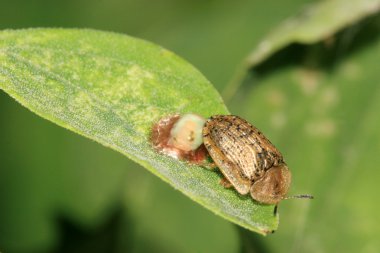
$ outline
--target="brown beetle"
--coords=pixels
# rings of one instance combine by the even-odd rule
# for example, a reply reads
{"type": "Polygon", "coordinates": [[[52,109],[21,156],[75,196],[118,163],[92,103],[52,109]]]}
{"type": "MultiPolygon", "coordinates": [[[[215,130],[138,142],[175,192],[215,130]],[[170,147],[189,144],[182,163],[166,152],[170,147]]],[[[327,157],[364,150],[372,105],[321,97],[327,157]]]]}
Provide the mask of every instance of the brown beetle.
{"type": "MultiPolygon", "coordinates": [[[[268,204],[276,204],[280,201],[287,198],[286,195],[289,189],[291,181],[291,174],[284,160],[282,155],[272,143],[263,135],[261,131],[240,117],[231,115],[215,115],[208,119],[203,128],[203,138],[204,144],[214,162],[228,181],[224,186],[231,184],[240,194],[245,195],[250,192],[253,199],[261,203],[268,204]]],[[[312,196],[307,195],[293,196],[299,198],[312,198],[312,196]]]]}

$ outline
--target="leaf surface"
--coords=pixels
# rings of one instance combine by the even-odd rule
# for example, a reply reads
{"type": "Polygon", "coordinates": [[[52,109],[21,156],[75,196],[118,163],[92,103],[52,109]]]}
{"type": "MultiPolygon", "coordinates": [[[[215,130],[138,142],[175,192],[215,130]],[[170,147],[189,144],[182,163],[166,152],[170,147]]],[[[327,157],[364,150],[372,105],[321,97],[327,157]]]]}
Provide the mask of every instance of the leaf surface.
{"type": "Polygon", "coordinates": [[[156,153],[151,147],[149,139],[152,125],[161,118],[171,114],[192,112],[207,117],[216,114],[229,113],[219,95],[208,81],[192,66],[172,53],[151,43],[123,35],[87,30],[61,29],[29,29],[31,30],[6,31],[0,32],[0,87],[24,106],[44,118],[120,152],[135,161],[197,202],[227,219],[251,230],[265,234],[277,228],[278,217],[273,214],[273,206],[258,205],[248,197],[239,196],[235,191],[225,189],[218,184],[220,176],[216,173],[197,166],[193,166],[156,153]]]}
{"type": "Polygon", "coordinates": [[[347,27],[356,23],[364,18],[379,12],[380,8],[380,0],[353,0],[348,3],[344,0],[325,0],[323,1],[317,1],[303,9],[298,15],[291,16],[274,29],[258,43],[243,61],[232,79],[223,92],[223,96],[227,101],[234,95],[242,83],[248,71],[266,60],[276,53],[294,43],[307,44],[313,44],[321,41],[334,42],[333,35],[347,27]]]}

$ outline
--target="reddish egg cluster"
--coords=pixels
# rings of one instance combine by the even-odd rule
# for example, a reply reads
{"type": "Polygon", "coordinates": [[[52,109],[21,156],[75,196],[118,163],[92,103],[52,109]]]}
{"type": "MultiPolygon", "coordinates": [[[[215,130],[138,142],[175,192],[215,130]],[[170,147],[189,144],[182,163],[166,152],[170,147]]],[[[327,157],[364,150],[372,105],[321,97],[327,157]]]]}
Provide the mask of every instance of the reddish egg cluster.
{"type": "Polygon", "coordinates": [[[207,151],[203,143],[202,134],[202,130],[205,120],[205,119],[198,115],[194,114],[188,114],[182,115],[176,114],[163,118],[153,126],[152,131],[151,139],[154,149],[161,153],[165,154],[174,158],[187,161],[193,164],[203,164],[207,156],[207,151]]]}

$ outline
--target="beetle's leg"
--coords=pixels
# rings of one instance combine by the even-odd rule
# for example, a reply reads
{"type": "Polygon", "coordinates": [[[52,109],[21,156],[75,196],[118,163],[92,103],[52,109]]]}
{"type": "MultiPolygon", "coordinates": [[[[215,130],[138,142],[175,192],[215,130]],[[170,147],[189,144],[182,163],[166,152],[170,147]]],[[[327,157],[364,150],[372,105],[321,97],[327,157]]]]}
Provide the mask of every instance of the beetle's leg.
{"type": "Polygon", "coordinates": [[[216,164],[210,156],[210,155],[207,154],[206,158],[203,161],[200,165],[201,166],[205,168],[210,170],[214,170],[214,169],[218,168],[217,164],[216,164]]]}
{"type": "Polygon", "coordinates": [[[220,181],[220,185],[221,185],[225,188],[229,188],[233,187],[232,183],[226,178],[224,176],[220,181]]]}
{"type": "Polygon", "coordinates": [[[217,168],[218,167],[213,161],[209,162],[211,161],[203,161],[205,162],[200,165],[206,169],[213,170],[217,168]]]}
{"type": "Polygon", "coordinates": [[[276,204],[274,208],[274,212],[273,210],[274,213],[274,216],[276,216],[278,211],[278,204],[276,204]]]}

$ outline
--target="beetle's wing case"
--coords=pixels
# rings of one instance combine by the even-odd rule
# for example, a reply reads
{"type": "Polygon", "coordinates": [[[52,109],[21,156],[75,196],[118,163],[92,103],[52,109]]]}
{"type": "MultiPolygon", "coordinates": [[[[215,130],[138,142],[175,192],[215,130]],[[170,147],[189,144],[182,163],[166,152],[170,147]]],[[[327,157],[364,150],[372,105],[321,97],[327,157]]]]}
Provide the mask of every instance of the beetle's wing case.
{"type": "Polygon", "coordinates": [[[221,115],[220,117],[221,119],[233,122],[233,128],[231,128],[231,131],[235,131],[235,134],[239,136],[242,140],[242,142],[253,147],[254,151],[256,152],[257,168],[259,170],[267,170],[274,166],[284,163],[282,154],[278,150],[263,134],[260,130],[245,120],[237,116],[229,115],[221,115]]]}
{"type": "Polygon", "coordinates": [[[241,171],[236,164],[230,161],[225,155],[220,148],[218,148],[221,144],[218,140],[220,138],[214,138],[214,132],[209,131],[213,128],[214,123],[210,121],[207,121],[203,131],[204,140],[204,144],[210,155],[215,163],[223,174],[239,193],[243,195],[247,194],[250,190],[251,184],[251,180],[247,177],[242,175],[241,171]]]}
{"type": "Polygon", "coordinates": [[[279,152],[261,132],[255,127],[239,117],[231,115],[216,115],[207,120],[203,130],[204,143],[215,163],[226,177],[233,185],[239,193],[244,194],[248,193],[250,187],[253,181],[261,177],[266,170],[282,161],[282,156],[279,152]]]}

